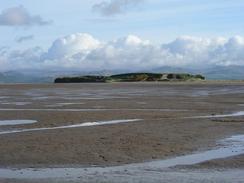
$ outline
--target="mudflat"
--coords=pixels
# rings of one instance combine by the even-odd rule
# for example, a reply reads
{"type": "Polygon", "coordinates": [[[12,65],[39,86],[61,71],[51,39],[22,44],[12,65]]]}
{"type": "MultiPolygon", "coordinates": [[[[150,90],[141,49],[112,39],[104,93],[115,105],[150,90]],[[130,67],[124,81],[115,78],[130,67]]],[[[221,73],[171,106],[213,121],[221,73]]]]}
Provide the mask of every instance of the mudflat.
{"type": "MultiPolygon", "coordinates": [[[[0,121],[13,120],[34,120],[38,122],[31,124],[6,125],[0,126],[0,167],[58,167],[111,166],[134,163],[144,162],[161,159],[165,159],[198,151],[211,149],[216,147],[216,141],[223,138],[238,134],[244,134],[244,115],[213,117],[217,115],[233,114],[244,110],[244,82],[217,82],[169,83],[134,83],[76,84],[0,85],[0,121]],[[107,124],[105,122],[131,120],[130,122],[107,124]],[[87,126],[69,127],[73,125],[79,125],[85,123],[92,124],[87,126]],[[104,125],[92,125],[94,122],[104,122],[104,125]]],[[[233,159],[225,160],[224,164],[220,161],[215,161],[215,166],[244,167],[243,156],[239,156],[237,161],[233,159]]]]}

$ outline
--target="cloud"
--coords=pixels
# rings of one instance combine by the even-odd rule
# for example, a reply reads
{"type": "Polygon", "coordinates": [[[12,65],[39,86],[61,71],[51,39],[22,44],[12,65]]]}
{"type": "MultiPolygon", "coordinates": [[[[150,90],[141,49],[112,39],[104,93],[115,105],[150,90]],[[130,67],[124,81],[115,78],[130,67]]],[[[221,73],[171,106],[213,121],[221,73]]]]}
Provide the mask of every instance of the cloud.
{"type": "Polygon", "coordinates": [[[41,26],[50,24],[50,21],[43,20],[40,15],[30,15],[30,13],[22,6],[16,6],[18,7],[14,7],[3,10],[0,15],[0,26],[32,26],[36,25],[41,26]]]}
{"type": "Polygon", "coordinates": [[[143,0],[112,0],[108,1],[103,1],[99,3],[93,5],[92,10],[99,13],[104,16],[113,16],[119,14],[125,13],[127,11],[131,8],[137,7],[139,5],[145,1],[143,0]]]}
{"type": "Polygon", "coordinates": [[[176,64],[183,65],[195,65],[199,67],[206,65],[226,65],[224,66],[233,65],[244,65],[244,37],[238,36],[233,37],[228,39],[226,38],[216,38],[212,39],[184,36],[177,39],[171,43],[162,45],[162,50],[168,50],[170,55],[175,57],[176,64]]]}
{"type": "Polygon", "coordinates": [[[99,41],[88,34],[84,34],[78,33],[77,34],[73,34],[62,38],[60,38],[53,42],[52,46],[50,48],[45,56],[45,59],[60,59],[69,58],[77,54],[83,53],[81,54],[87,54],[92,50],[97,49],[100,45],[100,41],[99,41]]]}
{"type": "Polygon", "coordinates": [[[0,56],[0,59],[1,71],[17,70],[26,69],[38,69],[38,67],[42,67],[43,65],[43,61],[41,60],[41,56],[44,52],[43,51],[40,47],[35,47],[24,50],[15,50],[9,51],[9,53],[3,57],[0,56]]]}
{"type": "Polygon", "coordinates": [[[21,43],[27,41],[35,39],[34,38],[34,36],[32,35],[28,35],[26,36],[22,36],[17,38],[16,41],[16,42],[21,43]]]}
{"type": "Polygon", "coordinates": [[[45,51],[38,47],[21,51],[10,51],[2,56],[0,56],[0,62],[4,60],[4,64],[0,63],[1,67],[6,69],[9,68],[22,69],[26,68],[31,69],[37,69],[41,68],[47,70],[60,69],[86,71],[84,72],[103,70],[118,70],[137,71],[148,70],[166,66],[175,67],[199,68],[221,66],[227,66],[231,65],[244,66],[244,37],[237,36],[230,38],[203,38],[187,36],[180,37],[173,41],[166,44],[156,45],[147,40],[144,40],[134,35],[130,35],[125,37],[105,42],[99,40],[88,34],[77,33],[55,40],[49,49],[45,51]]]}

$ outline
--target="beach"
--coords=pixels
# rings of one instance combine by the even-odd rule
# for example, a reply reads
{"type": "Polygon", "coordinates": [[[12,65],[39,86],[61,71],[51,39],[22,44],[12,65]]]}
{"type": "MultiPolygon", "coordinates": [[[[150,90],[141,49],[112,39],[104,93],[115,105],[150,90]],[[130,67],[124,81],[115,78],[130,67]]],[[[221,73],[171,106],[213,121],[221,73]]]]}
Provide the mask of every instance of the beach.
{"type": "Polygon", "coordinates": [[[240,140],[240,154],[231,154],[227,157],[207,160],[194,164],[176,164],[165,168],[161,167],[140,170],[137,166],[129,168],[133,165],[160,161],[217,149],[226,145],[220,141],[238,135],[244,135],[244,82],[219,81],[205,82],[151,82],[129,83],[69,84],[38,84],[0,85],[0,178],[1,182],[114,182],[173,182],[187,181],[218,182],[231,180],[235,182],[243,180],[241,173],[244,167],[244,143],[240,140]],[[67,169],[67,176],[60,175],[44,177],[40,176],[28,177],[31,171],[35,172],[42,171],[49,168],[55,172],[59,169],[67,169]],[[4,171],[11,170],[8,177],[4,171]],[[28,167],[30,172],[24,173],[28,167]],[[13,125],[6,125],[9,121],[13,125]]]}

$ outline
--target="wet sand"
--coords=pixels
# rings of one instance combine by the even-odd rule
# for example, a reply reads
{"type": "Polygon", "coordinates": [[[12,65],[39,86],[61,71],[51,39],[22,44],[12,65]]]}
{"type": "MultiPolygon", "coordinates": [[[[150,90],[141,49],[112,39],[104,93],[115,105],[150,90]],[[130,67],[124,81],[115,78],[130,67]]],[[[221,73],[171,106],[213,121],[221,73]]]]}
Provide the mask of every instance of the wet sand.
{"type": "MultiPolygon", "coordinates": [[[[0,120],[36,120],[38,123],[9,126],[0,126],[0,132],[18,130],[28,130],[24,133],[8,134],[0,134],[0,166],[13,168],[38,167],[68,167],[111,166],[152,161],[175,157],[215,148],[217,140],[238,134],[244,134],[244,115],[230,115],[244,110],[244,83],[240,82],[229,83],[225,82],[204,83],[124,83],[102,84],[67,84],[45,85],[0,85],[0,120]],[[130,120],[133,119],[142,119],[138,122],[121,123],[71,128],[65,129],[56,127],[92,123],[102,121],[130,120]],[[37,128],[58,128],[54,130],[28,131],[37,128]]],[[[202,163],[192,169],[197,170],[212,168],[214,169],[243,168],[243,156],[202,163]]]]}

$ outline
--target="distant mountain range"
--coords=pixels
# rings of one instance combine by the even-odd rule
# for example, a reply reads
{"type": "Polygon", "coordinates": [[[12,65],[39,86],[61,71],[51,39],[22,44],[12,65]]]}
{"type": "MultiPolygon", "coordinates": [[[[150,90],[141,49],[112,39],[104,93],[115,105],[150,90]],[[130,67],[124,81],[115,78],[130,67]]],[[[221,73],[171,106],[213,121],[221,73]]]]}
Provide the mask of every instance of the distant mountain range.
{"type": "Polygon", "coordinates": [[[33,75],[28,73],[12,71],[8,71],[10,72],[6,72],[0,73],[0,83],[47,83],[52,81],[52,77],[40,75],[33,75]]]}
{"type": "Polygon", "coordinates": [[[53,83],[54,79],[58,77],[72,76],[93,75],[109,75],[122,73],[137,72],[143,72],[166,73],[183,73],[198,74],[205,75],[206,79],[213,80],[244,80],[244,66],[216,66],[214,67],[201,69],[191,68],[164,67],[147,70],[109,70],[105,70],[89,72],[83,72],[76,70],[77,71],[64,70],[50,71],[34,70],[36,71],[30,70],[16,71],[0,72],[0,83],[53,83]]]}

